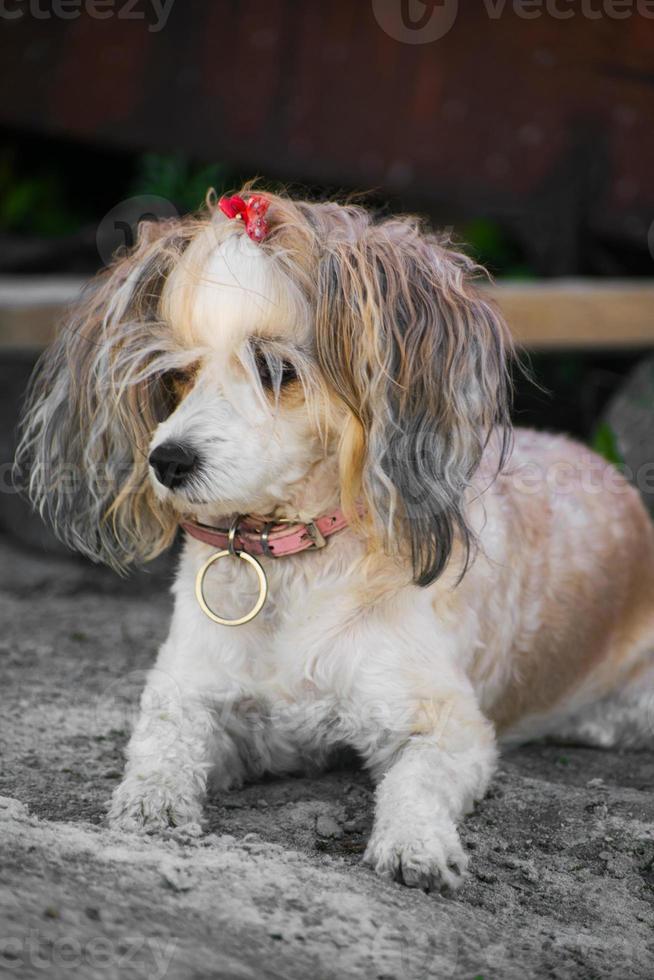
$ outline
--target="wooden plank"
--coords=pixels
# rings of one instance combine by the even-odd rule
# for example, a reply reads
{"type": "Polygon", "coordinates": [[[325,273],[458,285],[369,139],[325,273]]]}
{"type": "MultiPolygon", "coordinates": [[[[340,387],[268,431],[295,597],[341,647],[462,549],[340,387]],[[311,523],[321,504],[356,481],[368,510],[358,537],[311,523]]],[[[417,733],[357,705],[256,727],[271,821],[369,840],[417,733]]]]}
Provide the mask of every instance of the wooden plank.
{"type": "Polygon", "coordinates": [[[503,283],[492,288],[492,292],[519,344],[531,349],[591,348],[617,348],[654,346],[654,283],[648,280],[623,281],[556,280],[551,282],[525,283],[503,283]]]}
{"type": "MultiPolygon", "coordinates": [[[[654,347],[654,280],[619,281],[557,280],[550,282],[524,283],[506,282],[490,287],[489,291],[505,316],[518,343],[530,349],[654,347]]],[[[0,278],[0,349],[40,349],[53,337],[56,324],[80,291],[83,281],[75,278],[47,278],[24,276],[0,278]]]]}
{"type": "Polygon", "coordinates": [[[67,307],[75,301],[83,285],[83,280],[73,277],[12,276],[0,278],[0,350],[32,349],[41,350],[53,337],[58,323],[64,315],[67,307]]]}

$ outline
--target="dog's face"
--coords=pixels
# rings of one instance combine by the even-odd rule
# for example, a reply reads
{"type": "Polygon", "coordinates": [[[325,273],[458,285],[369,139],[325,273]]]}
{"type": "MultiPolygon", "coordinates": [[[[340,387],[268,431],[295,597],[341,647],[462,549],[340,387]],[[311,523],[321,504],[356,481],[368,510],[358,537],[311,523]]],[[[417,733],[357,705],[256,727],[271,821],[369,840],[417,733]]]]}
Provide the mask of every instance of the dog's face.
{"type": "Polygon", "coordinates": [[[241,233],[220,237],[209,224],[190,245],[164,285],[162,308],[174,342],[182,355],[193,357],[191,363],[164,376],[169,389],[170,413],[154,430],[149,447],[150,477],[157,497],[184,514],[198,513],[216,516],[237,513],[272,514],[292,499],[312,470],[333,446],[329,426],[306,298],[284,286],[269,254],[241,233]]]}
{"type": "Polygon", "coordinates": [[[508,425],[507,332],[500,318],[472,282],[477,267],[408,218],[378,220],[361,208],[299,202],[268,194],[269,232],[261,243],[249,240],[241,223],[212,210],[197,218],[145,227],[134,250],[101,275],[41,366],[28,403],[18,461],[30,474],[30,495],[66,542],[119,568],[157,555],[173,538],[181,516],[224,517],[235,513],[294,517],[310,506],[305,492],[312,481],[333,481],[324,498],[339,502],[356,523],[360,511],[371,543],[409,558],[416,582],[424,585],[440,575],[457,541],[465,557],[472,539],[465,516],[465,493],[493,427],[508,425]]]}

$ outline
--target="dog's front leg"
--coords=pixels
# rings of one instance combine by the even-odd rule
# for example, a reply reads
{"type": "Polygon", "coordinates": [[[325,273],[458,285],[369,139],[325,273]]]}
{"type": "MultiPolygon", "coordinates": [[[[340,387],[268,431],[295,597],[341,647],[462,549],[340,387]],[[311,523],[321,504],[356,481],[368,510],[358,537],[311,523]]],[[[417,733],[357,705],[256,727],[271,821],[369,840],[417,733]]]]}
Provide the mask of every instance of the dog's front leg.
{"type": "Polygon", "coordinates": [[[360,711],[366,731],[360,747],[377,783],[374,825],[363,860],[380,874],[423,889],[455,888],[461,884],[467,863],[456,825],[486,791],[496,760],[494,729],[481,712],[468,681],[445,658],[407,650],[403,656],[384,655],[390,644],[387,633],[371,661],[373,669],[365,679],[359,697],[367,689],[360,711]]]}
{"type": "Polygon", "coordinates": [[[162,648],[156,666],[151,672],[141,699],[140,714],[127,749],[127,763],[123,781],[114,793],[108,815],[111,827],[134,831],[157,832],[172,826],[189,835],[198,835],[201,831],[202,812],[209,772],[214,769],[217,786],[226,788],[242,781],[242,766],[237,747],[224,722],[225,705],[230,703],[224,685],[216,685],[202,654],[176,639],[173,632],[162,648]]]}

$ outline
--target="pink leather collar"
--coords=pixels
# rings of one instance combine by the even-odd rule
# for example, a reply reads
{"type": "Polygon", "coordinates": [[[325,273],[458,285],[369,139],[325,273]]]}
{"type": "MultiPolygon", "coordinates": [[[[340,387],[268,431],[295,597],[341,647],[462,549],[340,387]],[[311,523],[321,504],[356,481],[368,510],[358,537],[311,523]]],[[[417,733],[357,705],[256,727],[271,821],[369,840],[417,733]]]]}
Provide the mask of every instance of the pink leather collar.
{"type": "MultiPolygon", "coordinates": [[[[264,555],[275,558],[291,555],[310,549],[320,549],[326,545],[328,537],[344,529],[349,523],[339,507],[313,521],[305,523],[285,522],[267,522],[248,517],[239,519],[233,541],[233,545],[236,551],[242,551],[252,555],[264,555]]],[[[229,545],[229,529],[219,528],[188,521],[180,524],[189,535],[220,550],[228,549],[229,545]]]]}

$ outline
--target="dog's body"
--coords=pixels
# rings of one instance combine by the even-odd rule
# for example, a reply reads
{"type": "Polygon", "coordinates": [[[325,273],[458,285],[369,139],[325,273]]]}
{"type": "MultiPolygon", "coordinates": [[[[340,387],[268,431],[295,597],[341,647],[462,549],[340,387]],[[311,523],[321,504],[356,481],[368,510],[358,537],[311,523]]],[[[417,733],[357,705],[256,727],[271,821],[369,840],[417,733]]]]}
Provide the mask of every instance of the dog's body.
{"type": "MultiPolygon", "coordinates": [[[[180,514],[223,526],[240,512],[308,521],[349,499],[351,523],[320,549],[262,562],[269,580],[269,599],[257,619],[237,628],[215,625],[201,610],[195,595],[196,574],[211,553],[209,545],[187,538],[177,576],[172,626],[144,694],[142,715],[130,744],[126,777],[113,798],[109,817],[116,827],[155,830],[174,825],[198,833],[208,778],[218,791],[263,774],[323,765],[336,747],[354,746],[378,782],[376,819],[365,857],[376,870],[422,887],[458,884],[466,863],[455,825],[487,788],[496,756],[496,735],[511,740],[553,733],[601,744],[648,742],[654,728],[654,531],[636,492],[604,461],[566,439],[518,430],[509,459],[502,422],[504,329],[484,301],[464,287],[461,256],[451,265],[437,243],[399,223],[373,227],[356,211],[272,199],[273,230],[268,254],[223,223],[192,229],[157,295],[158,320],[140,314],[137,341],[151,356],[145,368],[138,349],[124,355],[132,327],[125,315],[158,248],[145,245],[107,295],[91,301],[107,337],[87,373],[96,387],[105,343],[115,363],[130,359],[130,377],[116,395],[115,413],[149,442],[151,467],[160,447],[185,445],[184,479],[172,485],[136,460],[127,482],[106,503],[124,553],[147,527],[141,510],[126,532],[127,486],[165,530],[158,547],[142,541],[140,552],[161,550],[180,514]],[[151,360],[170,358],[170,342],[151,338],[160,320],[176,339],[178,360],[195,363],[194,375],[181,380],[169,413],[152,420],[134,392],[156,373],[151,360]],[[267,366],[257,368],[265,397],[253,386],[250,354],[228,359],[243,344],[267,344],[267,366]],[[330,389],[314,416],[303,370],[309,378],[315,344],[322,374],[310,382],[330,389]],[[407,254],[414,256],[400,282],[392,278],[407,254]],[[278,355],[276,395],[265,396],[278,355]],[[293,281],[283,265],[293,253],[293,281]]],[[[253,605],[253,576],[246,564],[230,557],[215,565],[207,579],[207,601],[228,616],[253,605]]],[[[74,382],[60,392],[34,397],[24,443],[32,452],[52,438],[57,413],[69,412],[74,382]]],[[[61,504],[46,501],[45,451],[59,461],[71,455],[70,444],[41,451],[33,495],[62,525],[61,504]]],[[[113,452],[111,412],[93,401],[106,445],[91,443],[97,459],[113,452]]]]}
{"type": "MultiPolygon", "coordinates": [[[[112,818],[120,827],[161,829],[171,823],[199,825],[205,780],[211,766],[216,791],[269,772],[281,773],[324,764],[330,751],[347,744],[357,749],[380,781],[377,825],[366,856],[380,871],[401,872],[409,884],[431,885],[439,877],[452,885],[464,864],[453,823],[486,791],[496,755],[490,719],[508,740],[557,733],[597,745],[654,741],[654,547],[650,522],[637,496],[610,467],[582,447],[565,439],[518,430],[508,469],[479,498],[485,517],[478,556],[457,588],[447,575],[425,590],[406,583],[390,559],[368,560],[363,542],[349,529],[333,537],[324,550],[264,561],[272,598],[254,622],[237,630],[216,626],[202,614],[194,595],[195,574],[213,549],[197,541],[187,541],[175,585],[175,609],[170,636],[160,652],[141,724],[133,739],[127,778],[113,800],[112,818]],[[176,736],[165,735],[174,717],[176,736]],[[166,720],[155,720],[162,705],[166,720]]],[[[237,609],[252,605],[252,572],[228,563],[216,567],[212,593],[217,607],[233,598],[237,609]]]]}

